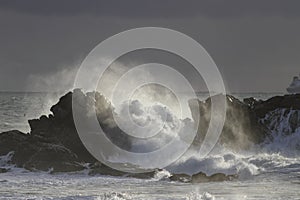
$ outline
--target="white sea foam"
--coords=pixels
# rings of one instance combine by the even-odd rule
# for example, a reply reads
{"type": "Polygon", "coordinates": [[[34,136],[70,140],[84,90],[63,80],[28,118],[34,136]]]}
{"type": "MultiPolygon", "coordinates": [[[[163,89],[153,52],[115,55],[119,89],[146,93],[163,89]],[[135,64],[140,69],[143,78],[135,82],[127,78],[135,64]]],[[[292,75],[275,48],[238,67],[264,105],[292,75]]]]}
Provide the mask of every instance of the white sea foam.
{"type": "Polygon", "coordinates": [[[208,156],[204,158],[200,157],[200,155],[197,155],[197,152],[191,153],[191,152],[186,156],[179,160],[168,168],[172,173],[183,173],[191,175],[202,172],[210,176],[217,173],[222,173],[228,175],[238,175],[240,180],[249,179],[253,176],[259,174],[260,168],[254,164],[249,162],[249,155],[244,155],[235,153],[229,150],[224,150],[217,153],[213,153],[208,156]]]}
{"type": "Polygon", "coordinates": [[[299,157],[300,153],[300,111],[298,110],[277,109],[267,114],[261,121],[271,130],[272,137],[265,141],[262,147],[266,152],[271,153],[278,153],[288,157],[299,157]]]}
{"type": "Polygon", "coordinates": [[[179,133],[182,130],[187,130],[192,127],[191,121],[184,121],[180,119],[175,115],[172,112],[168,107],[159,103],[156,103],[148,106],[144,106],[139,100],[134,100],[129,103],[125,102],[122,106],[117,116],[118,116],[119,127],[123,129],[127,134],[133,134],[138,136],[136,137],[147,138],[144,140],[135,140],[132,144],[132,150],[136,152],[149,152],[162,147],[168,143],[173,140],[180,140],[179,133]],[[127,112],[129,108],[129,117],[127,112]]]}
{"type": "Polygon", "coordinates": [[[96,200],[130,200],[132,199],[131,195],[130,195],[126,193],[110,192],[109,193],[105,193],[105,194],[100,196],[95,199],[96,200]]]}
{"type": "Polygon", "coordinates": [[[154,179],[159,180],[165,180],[169,178],[170,176],[171,178],[171,173],[168,171],[164,169],[155,173],[154,179]]]}
{"type": "Polygon", "coordinates": [[[187,194],[186,200],[215,200],[215,197],[211,194],[207,192],[203,193],[202,195],[197,192],[194,192],[190,193],[188,196],[187,194]]]}

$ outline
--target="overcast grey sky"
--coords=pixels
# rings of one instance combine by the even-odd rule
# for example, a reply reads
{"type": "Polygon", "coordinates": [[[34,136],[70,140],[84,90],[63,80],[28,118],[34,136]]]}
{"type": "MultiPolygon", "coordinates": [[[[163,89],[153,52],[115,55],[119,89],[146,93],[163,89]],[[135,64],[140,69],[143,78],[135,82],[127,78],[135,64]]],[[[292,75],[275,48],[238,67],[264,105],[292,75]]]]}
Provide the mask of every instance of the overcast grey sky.
{"type": "Polygon", "coordinates": [[[283,92],[294,75],[300,74],[300,1],[294,0],[212,0],[202,1],[152,0],[102,1],[54,0],[50,1],[40,0],[19,1],[15,0],[0,0],[0,91],[49,90],[49,86],[52,91],[68,88],[81,61],[97,44],[112,35],[128,29],[147,26],[156,26],[174,29],[189,35],[203,45],[215,61],[223,76],[228,90],[234,92],[283,92]]]}

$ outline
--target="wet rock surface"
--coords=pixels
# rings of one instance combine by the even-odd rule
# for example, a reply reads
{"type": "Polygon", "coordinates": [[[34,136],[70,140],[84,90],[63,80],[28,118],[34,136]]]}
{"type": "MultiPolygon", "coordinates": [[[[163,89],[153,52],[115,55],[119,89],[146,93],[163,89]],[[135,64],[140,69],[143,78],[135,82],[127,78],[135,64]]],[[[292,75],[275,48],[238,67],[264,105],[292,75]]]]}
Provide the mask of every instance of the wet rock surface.
{"type": "Polygon", "coordinates": [[[172,181],[174,181],[186,183],[197,183],[214,182],[232,181],[238,179],[238,176],[236,175],[228,175],[221,173],[217,173],[209,176],[202,172],[200,172],[191,176],[186,174],[176,174],[172,175],[169,179],[172,181]]]}
{"type": "MultiPolygon", "coordinates": [[[[255,111],[248,105],[242,102],[233,96],[229,95],[225,95],[226,105],[226,114],[225,123],[220,136],[219,141],[226,146],[229,146],[234,149],[239,150],[247,148],[254,143],[256,144],[262,142],[269,133],[268,129],[260,122],[257,116],[255,111]]],[[[225,98],[221,95],[216,95],[209,98],[204,102],[196,99],[190,100],[189,103],[194,120],[197,120],[197,113],[199,113],[200,117],[198,129],[198,133],[195,141],[195,145],[201,144],[206,135],[211,117],[211,98],[225,98]]]]}
{"type": "MultiPolygon", "coordinates": [[[[130,150],[131,146],[131,141],[116,125],[112,118],[114,110],[105,97],[98,93],[92,93],[84,94],[79,90],[75,90],[60,98],[59,102],[51,108],[52,114],[48,116],[42,116],[38,119],[29,120],[29,124],[31,129],[30,133],[25,134],[17,130],[8,131],[0,134],[0,156],[13,152],[10,163],[18,167],[22,167],[32,171],[68,172],[79,171],[89,168],[89,174],[94,175],[98,174],[116,176],[123,176],[139,178],[149,178],[154,177],[155,171],[147,173],[133,174],[118,171],[98,162],[88,151],[82,143],[77,133],[73,119],[72,106],[72,98],[76,92],[75,103],[82,105],[84,115],[91,107],[85,105],[88,105],[96,107],[97,119],[111,140],[116,144],[124,149],[130,150]]],[[[263,142],[266,137],[268,137],[271,131],[279,128],[277,124],[271,123],[272,119],[279,120],[280,117],[286,116],[289,131],[295,131],[300,125],[300,95],[289,95],[273,97],[266,101],[258,100],[251,98],[246,99],[242,102],[232,96],[226,95],[226,101],[227,105],[225,126],[222,131],[220,142],[235,149],[246,149],[250,144],[263,142]]],[[[195,109],[199,109],[200,115],[199,127],[197,136],[193,144],[198,146],[202,142],[208,127],[210,119],[210,113],[211,101],[209,97],[205,102],[197,100],[190,100],[189,104],[194,120],[199,120],[195,114],[195,109]],[[198,103],[198,107],[194,105],[198,103]]],[[[223,174],[216,174],[209,177],[201,172],[192,176],[181,174],[171,175],[170,180],[175,181],[196,183],[210,181],[223,181],[232,180],[236,178],[235,176],[227,176],[223,174]]],[[[5,173],[8,169],[0,168],[0,173],[5,173]]],[[[218,98],[218,96],[214,96],[210,98],[218,98]]]]}

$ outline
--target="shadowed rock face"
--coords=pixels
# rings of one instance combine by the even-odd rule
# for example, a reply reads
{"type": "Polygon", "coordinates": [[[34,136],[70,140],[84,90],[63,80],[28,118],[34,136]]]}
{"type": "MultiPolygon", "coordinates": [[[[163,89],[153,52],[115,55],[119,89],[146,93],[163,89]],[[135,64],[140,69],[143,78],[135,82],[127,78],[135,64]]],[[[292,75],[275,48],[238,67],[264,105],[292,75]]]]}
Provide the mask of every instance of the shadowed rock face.
{"type": "MultiPolygon", "coordinates": [[[[72,110],[72,101],[73,93],[70,92],[63,97],[62,96],[57,104],[51,107],[52,114],[48,116],[42,116],[38,119],[29,120],[29,123],[31,130],[28,135],[16,130],[3,133],[0,134],[0,155],[5,155],[13,151],[14,153],[12,157],[11,164],[14,164],[18,167],[23,167],[32,171],[37,170],[57,172],[75,171],[82,170],[85,163],[94,163],[97,161],[87,150],[82,143],[78,135],[74,124],[72,110]]],[[[97,107],[97,117],[101,125],[109,133],[113,133],[108,137],[129,149],[130,147],[130,142],[123,137],[118,137],[118,130],[120,134],[122,132],[110,125],[108,127],[108,121],[112,115],[113,109],[103,96],[97,93],[94,102],[97,107]]],[[[82,104],[85,110],[89,109],[86,102],[91,100],[91,94],[84,95],[80,90],[75,90],[74,93],[76,93],[75,103],[82,104]]]]}
{"type": "Polygon", "coordinates": [[[279,96],[273,97],[265,101],[257,101],[254,99],[246,99],[246,102],[252,104],[251,108],[255,112],[262,124],[263,124],[275,135],[290,135],[296,132],[300,127],[300,94],[295,94],[291,95],[279,96]]]}
{"type": "Polygon", "coordinates": [[[276,96],[269,99],[265,101],[257,101],[254,99],[253,99],[249,101],[249,99],[245,99],[247,103],[248,100],[252,106],[251,107],[256,114],[258,118],[262,118],[268,113],[277,109],[283,109],[300,110],[300,94],[291,94],[293,95],[276,96]]]}
{"type": "MultiPolygon", "coordinates": [[[[226,98],[226,102],[227,106],[225,123],[219,140],[224,145],[237,150],[244,149],[248,147],[252,144],[256,144],[262,142],[269,133],[265,126],[259,122],[255,112],[251,108],[251,107],[240,101],[233,96],[227,95],[226,98]]],[[[197,112],[196,108],[199,108],[200,119],[198,129],[198,134],[195,140],[195,145],[201,144],[206,134],[211,117],[211,98],[220,98],[220,94],[207,99],[204,103],[196,99],[190,100],[189,103],[194,120],[197,121],[199,117],[196,116],[197,112]]]]}
{"type": "MultiPolygon", "coordinates": [[[[10,152],[14,152],[10,162],[15,165],[33,171],[37,170],[57,172],[65,172],[83,170],[89,162],[90,174],[97,174],[146,178],[153,177],[155,172],[134,175],[114,170],[98,162],[86,149],[82,143],[78,135],[73,121],[72,104],[72,99],[76,93],[75,103],[82,106],[82,111],[83,115],[87,113],[89,109],[96,108],[97,118],[101,126],[113,142],[124,149],[131,149],[131,140],[117,126],[113,119],[113,115],[114,109],[104,96],[98,93],[90,93],[84,94],[79,90],[74,90],[73,94],[71,92],[60,98],[59,102],[51,108],[52,114],[48,116],[42,116],[38,119],[29,120],[31,130],[28,135],[16,130],[5,132],[0,134],[0,156],[8,154],[10,152]]],[[[252,98],[246,99],[242,102],[232,96],[226,96],[227,108],[225,125],[220,138],[220,142],[234,149],[242,149],[246,148],[253,143],[259,143],[269,136],[269,132],[278,128],[276,123],[269,123],[270,120],[274,119],[278,121],[278,109],[286,109],[281,111],[285,117],[285,110],[300,110],[300,95],[289,95],[272,98],[266,101],[257,101],[252,98]]],[[[210,116],[211,101],[209,97],[204,103],[198,100],[190,100],[189,102],[194,120],[198,120],[195,110],[197,108],[200,112],[200,118],[198,134],[193,145],[200,145],[207,130],[210,116]],[[195,106],[197,103],[199,107],[195,106]]],[[[170,179],[175,181],[188,182],[220,181],[234,178],[219,174],[209,177],[201,173],[192,176],[184,175],[173,175],[170,179]]],[[[300,125],[300,116],[299,112],[292,112],[288,117],[289,130],[296,130],[300,125]]],[[[1,169],[0,172],[6,172],[6,169],[1,169]]],[[[219,98],[215,96],[211,98],[219,98]]]]}

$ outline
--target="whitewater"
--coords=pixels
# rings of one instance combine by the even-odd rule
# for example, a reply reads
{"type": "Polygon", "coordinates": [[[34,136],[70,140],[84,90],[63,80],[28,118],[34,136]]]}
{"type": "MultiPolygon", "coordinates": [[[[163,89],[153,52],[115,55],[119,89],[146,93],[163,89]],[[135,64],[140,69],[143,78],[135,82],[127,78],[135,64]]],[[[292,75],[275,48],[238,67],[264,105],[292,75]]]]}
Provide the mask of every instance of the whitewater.
{"type": "MultiPolygon", "coordinates": [[[[263,144],[253,145],[248,151],[235,151],[218,144],[211,154],[204,158],[200,158],[191,150],[179,160],[164,170],[156,173],[155,177],[151,179],[139,179],[124,177],[117,177],[94,175],[88,175],[89,169],[78,172],[67,173],[35,172],[30,172],[22,168],[17,168],[9,163],[13,152],[0,158],[0,167],[10,170],[6,173],[0,173],[0,199],[108,199],[214,199],[300,199],[299,185],[300,181],[300,128],[294,129],[290,127],[284,117],[279,120],[268,122],[270,127],[274,126],[278,128],[271,131],[272,139],[267,138],[263,144]],[[187,183],[173,182],[167,179],[173,174],[183,173],[192,175],[201,171],[209,175],[220,173],[228,175],[238,175],[238,180],[219,182],[187,183]]],[[[17,129],[28,132],[27,119],[37,118],[42,114],[49,114],[49,108],[57,101],[60,94],[27,93],[0,93],[0,100],[1,107],[0,114],[0,132],[17,129]]],[[[282,116],[286,115],[284,110],[278,109],[266,116],[263,120],[267,121],[274,116],[282,116]]],[[[248,94],[256,97],[266,99],[274,94],[248,94]]],[[[300,111],[289,111],[288,116],[300,111]]],[[[240,95],[242,99],[246,95],[240,95]]],[[[139,143],[135,148],[139,149],[139,143]]],[[[202,96],[198,98],[206,98],[202,96]]]]}

